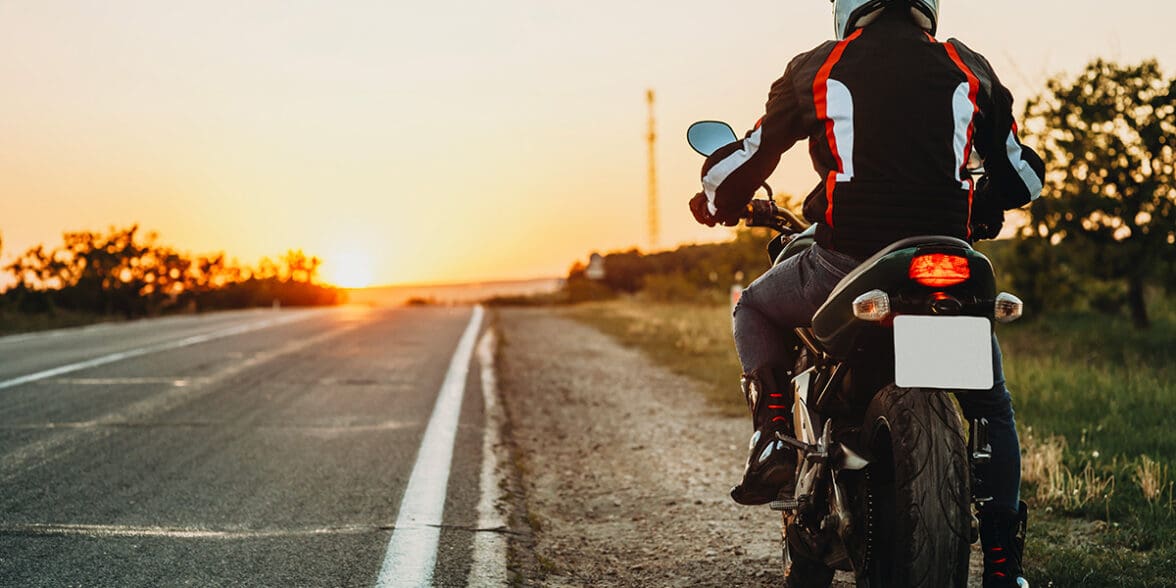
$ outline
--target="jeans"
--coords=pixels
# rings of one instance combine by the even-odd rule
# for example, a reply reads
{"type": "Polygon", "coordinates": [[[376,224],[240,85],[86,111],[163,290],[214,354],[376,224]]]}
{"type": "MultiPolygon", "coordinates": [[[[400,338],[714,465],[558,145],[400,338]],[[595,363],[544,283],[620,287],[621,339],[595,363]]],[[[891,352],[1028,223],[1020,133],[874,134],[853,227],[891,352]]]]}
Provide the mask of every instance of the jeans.
{"type": "MultiPolygon", "coordinates": [[[[791,349],[796,343],[792,328],[811,325],[812,316],[843,277],[859,265],[857,259],[814,245],[808,249],[769,269],[744,290],[734,310],[733,329],[737,351],[745,374],[771,366],[790,365],[794,361],[791,349]]],[[[1000,347],[994,334],[993,341],[994,386],[989,390],[960,393],[956,395],[967,419],[987,418],[988,422],[988,440],[992,447],[992,459],[985,472],[993,498],[993,507],[1017,510],[1019,501],[1020,475],[1020,449],[1010,394],[1005,385],[1000,347]]]]}

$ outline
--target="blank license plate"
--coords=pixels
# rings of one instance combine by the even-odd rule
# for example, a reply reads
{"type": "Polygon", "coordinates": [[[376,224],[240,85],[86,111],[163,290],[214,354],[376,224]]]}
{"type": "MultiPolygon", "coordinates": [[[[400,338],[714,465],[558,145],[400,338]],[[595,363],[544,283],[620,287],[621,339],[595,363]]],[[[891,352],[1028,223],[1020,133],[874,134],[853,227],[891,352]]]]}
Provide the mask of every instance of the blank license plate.
{"type": "Polygon", "coordinates": [[[895,366],[895,383],[901,387],[989,390],[993,384],[991,323],[984,317],[950,317],[899,315],[894,320],[895,366]]]}

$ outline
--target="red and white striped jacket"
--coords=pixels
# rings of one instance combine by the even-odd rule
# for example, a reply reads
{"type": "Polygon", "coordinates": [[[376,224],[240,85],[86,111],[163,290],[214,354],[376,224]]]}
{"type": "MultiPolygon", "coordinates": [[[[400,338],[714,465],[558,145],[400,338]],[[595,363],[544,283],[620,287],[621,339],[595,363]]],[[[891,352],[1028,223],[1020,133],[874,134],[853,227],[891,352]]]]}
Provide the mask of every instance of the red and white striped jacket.
{"type": "Polygon", "coordinates": [[[1041,194],[1044,169],[1039,155],[1021,144],[1012,112],[1012,97],[984,58],[955,39],[940,43],[899,12],[890,12],[841,41],[830,41],[793,59],[770,93],[765,114],[744,139],[723,147],[709,157],[703,169],[703,184],[711,213],[721,220],[736,218],[778,163],[781,154],[802,139],[808,138],[811,158],[823,181],[805,199],[804,216],[818,225],[817,239],[823,246],[863,259],[897,239],[934,233],[968,239],[973,205],[1005,210],[1022,206],[1041,194]],[[988,194],[977,194],[965,169],[973,148],[984,161],[988,177],[988,194]]]}

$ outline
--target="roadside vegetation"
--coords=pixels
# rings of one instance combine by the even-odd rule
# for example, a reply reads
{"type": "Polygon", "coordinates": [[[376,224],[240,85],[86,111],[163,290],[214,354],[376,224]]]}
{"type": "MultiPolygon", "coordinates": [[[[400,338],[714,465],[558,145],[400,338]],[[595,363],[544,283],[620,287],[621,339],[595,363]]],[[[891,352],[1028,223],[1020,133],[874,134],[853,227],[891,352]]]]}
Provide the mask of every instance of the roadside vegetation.
{"type": "MultiPolygon", "coordinates": [[[[998,328],[1023,446],[1023,496],[1031,505],[1027,571],[1036,586],[1176,586],[1176,350],[1176,91],[1176,80],[1165,78],[1154,60],[1128,66],[1097,60],[1076,77],[1051,79],[1041,94],[1029,100],[1024,114],[1026,142],[1039,150],[1047,164],[1045,193],[1026,210],[1010,216],[1017,225],[1016,239],[978,244],[998,270],[998,287],[1023,297],[1027,318],[998,328]]],[[[545,302],[573,303],[561,312],[592,325],[673,370],[701,381],[718,414],[746,416],[746,407],[738,386],[740,370],[730,331],[729,287],[759,275],[769,264],[763,249],[769,235],[742,229],[730,242],[643,255],[635,250],[603,255],[604,278],[592,279],[583,263],[572,267],[563,293],[545,302]]]]}
{"type": "MultiPolygon", "coordinates": [[[[1034,585],[1053,586],[1158,586],[1176,576],[1176,434],[1171,426],[1176,416],[1176,298],[1156,295],[1149,309],[1153,327],[1147,330],[1134,330],[1129,317],[1074,314],[1038,317],[998,328],[1023,445],[1023,496],[1031,506],[1027,570],[1034,585]]],[[[740,370],[730,337],[730,308],[725,304],[657,303],[639,295],[566,307],[564,314],[598,328],[626,345],[641,349],[657,362],[706,384],[704,389],[719,415],[747,416],[738,382],[740,370]]]]}
{"type": "Polygon", "coordinates": [[[1151,329],[1134,329],[1126,317],[1064,314],[1001,329],[1002,343],[1008,352],[1006,367],[1024,443],[1025,492],[1041,522],[1033,536],[1031,567],[1059,586],[1157,586],[1176,578],[1176,497],[1174,491],[1176,456],[1176,348],[1176,298],[1156,296],[1157,302],[1148,306],[1151,329]]]}
{"type": "Polygon", "coordinates": [[[317,274],[321,261],[296,249],[275,260],[264,258],[253,268],[229,259],[222,253],[195,257],[160,242],[157,233],[143,233],[136,225],[125,228],[111,228],[106,234],[86,231],[64,233],[61,245],[32,247],[0,270],[0,283],[12,284],[0,294],[0,334],[60,327],[165,314],[273,305],[296,306],[328,305],[342,302],[342,290],[318,282],[317,274]]]}

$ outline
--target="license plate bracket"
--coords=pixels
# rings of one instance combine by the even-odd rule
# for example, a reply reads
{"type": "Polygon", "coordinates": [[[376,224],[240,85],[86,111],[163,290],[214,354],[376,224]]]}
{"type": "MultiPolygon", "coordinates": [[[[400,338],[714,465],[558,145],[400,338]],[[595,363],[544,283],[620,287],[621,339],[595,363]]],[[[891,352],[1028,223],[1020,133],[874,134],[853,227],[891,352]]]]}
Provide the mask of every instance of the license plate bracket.
{"type": "Polygon", "coordinates": [[[901,387],[936,388],[955,390],[983,390],[992,388],[993,380],[991,321],[983,317],[901,315],[894,318],[895,384],[901,387]]]}

